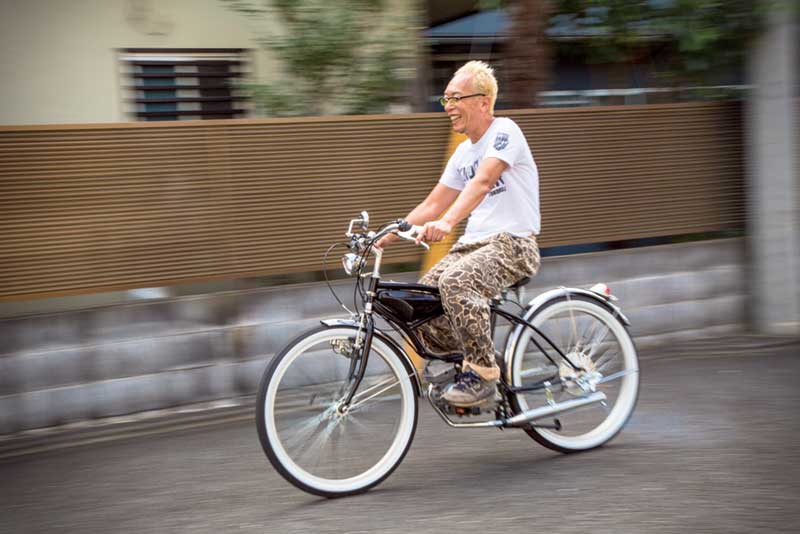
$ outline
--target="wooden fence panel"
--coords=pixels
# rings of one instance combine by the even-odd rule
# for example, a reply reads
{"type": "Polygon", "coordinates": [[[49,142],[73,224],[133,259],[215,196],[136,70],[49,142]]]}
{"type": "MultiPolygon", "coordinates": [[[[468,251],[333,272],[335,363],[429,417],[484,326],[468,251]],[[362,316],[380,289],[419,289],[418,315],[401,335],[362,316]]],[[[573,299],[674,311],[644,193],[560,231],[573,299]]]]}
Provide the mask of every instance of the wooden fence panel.
{"type": "MultiPolygon", "coordinates": [[[[325,248],[342,237],[347,222],[360,211],[367,208],[375,224],[406,214],[432,188],[441,172],[450,126],[443,114],[408,115],[53,126],[0,127],[0,301],[318,270],[325,248]]],[[[597,242],[724,229],[743,225],[744,213],[741,113],[736,103],[714,103],[515,111],[503,113],[521,124],[540,168],[543,217],[542,246],[597,242]]],[[[411,245],[398,245],[388,257],[392,262],[411,261],[420,255],[411,245]]]]}

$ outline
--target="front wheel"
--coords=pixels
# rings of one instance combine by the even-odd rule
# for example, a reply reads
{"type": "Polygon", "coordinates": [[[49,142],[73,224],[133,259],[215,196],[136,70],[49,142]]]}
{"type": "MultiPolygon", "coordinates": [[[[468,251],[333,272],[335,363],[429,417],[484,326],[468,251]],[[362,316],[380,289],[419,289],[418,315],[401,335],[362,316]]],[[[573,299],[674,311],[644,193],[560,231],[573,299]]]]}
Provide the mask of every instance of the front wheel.
{"type": "Polygon", "coordinates": [[[257,403],[257,426],[261,444],[270,462],[285,479],[302,490],[326,497],[339,497],[364,492],[387,478],[402,460],[412,442],[417,422],[417,399],[411,377],[414,369],[408,367],[394,349],[376,336],[373,340],[365,376],[348,407],[343,408],[342,401],[346,398],[357,363],[353,346],[357,332],[356,328],[323,326],[302,335],[276,356],[266,370],[260,385],[257,403]]]}
{"type": "MultiPolygon", "coordinates": [[[[596,390],[605,393],[607,401],[590,405],[553,416],[559,421],[536,421],[541,425],[525,427],[526,432],[539,443],[553,450],[567,453],[587,450],[601,446],[613,438],[624,426],[632,414],[638,397],[639,375],[638,359],[633,342],[624,324],[605,306],[591,298],[578,295],[571,295],[552,300],[536,311],[529,321],[554,343],[570,360],[590,374],[584,376],[594,381],[596,390]]],[[[527,326],[522,332],[514,350],[510,380],[513,386],[523,386],[546,380],[563,382],[551,387],[549,396],[545,390],[513,394],[510,400],[513,408],[517,413],[541,406],[548,402],[561,402],[588,394],[572,379],[574,375],[570,367],[561,361],[559,354],[540,336],[527,326]],[[532,336],[536,339],[558,365],[550,361],[532,342],[532,336]]]]}

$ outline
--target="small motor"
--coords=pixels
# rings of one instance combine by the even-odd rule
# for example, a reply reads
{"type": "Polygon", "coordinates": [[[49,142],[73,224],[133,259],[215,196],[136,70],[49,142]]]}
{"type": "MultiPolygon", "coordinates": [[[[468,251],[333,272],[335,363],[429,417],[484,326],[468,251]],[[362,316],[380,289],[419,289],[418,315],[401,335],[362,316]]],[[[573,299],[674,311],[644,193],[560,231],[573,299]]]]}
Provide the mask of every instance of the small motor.
{"type": "Polygon", "coordinates": [[[495,399],[491,399],[480,405],[466,407],[452,406],[441,398],[447,386],[455,382],[458,369],[455,364],[437,360],[431,360],[427,364],[423,371],[422,376],[425,381],[432,385],[429,390],[430,400],[436,404],[445,413],[450,415],[465,416],[474,416],[494,410],[495,406],[495,399]]]}
{"type": "Polygon", "coordinates": [[[454,406],[450,405],[446,405],[446,412],[450,414],[461,416],[480,415],[482,411],[480,406],[462,407],[454,406]]]}

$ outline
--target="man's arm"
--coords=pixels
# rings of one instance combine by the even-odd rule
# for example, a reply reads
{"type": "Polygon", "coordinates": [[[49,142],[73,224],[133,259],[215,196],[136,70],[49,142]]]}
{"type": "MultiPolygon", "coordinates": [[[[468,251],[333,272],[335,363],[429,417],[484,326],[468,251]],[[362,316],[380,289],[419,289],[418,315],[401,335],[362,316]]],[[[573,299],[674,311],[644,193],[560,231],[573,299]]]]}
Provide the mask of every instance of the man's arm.
{"type": "Polygon", "coordinates": [[[443,240],[459,222],[469,215],[481,202],[498,181],[503,171],[508,167],[507,163],[497,158],[491,157],[484,159],[479,166],[473,179],[469,181],[464,190],[460,192],[452,205],[441,219],[426,223],[422,234],[418,236],[418,240],[434,242],[443,240]]]}
{"type": "MultiPolygon", "coordinates": [[[[437,184],[425,199],[406,216],[405,220],[414,225],[422,225],[439,217],[456,199],[459,195],[459,190],[452,188],[438,182],[437,184]]],[[[394,234],[389,234],[379,240],[379,242],[375,245],[381,248],[398,239],[394,234]]]]}
{"type": "Polygon", "coordinates": [[[448,207],[452,205],[459,195],[459,190],[452,188],[440,183],[438,183],[422,203],[421,203],[407,215],[406,220],[410,223],[416,225],[421,225],[427,222],[437,219],[448,207]]]}

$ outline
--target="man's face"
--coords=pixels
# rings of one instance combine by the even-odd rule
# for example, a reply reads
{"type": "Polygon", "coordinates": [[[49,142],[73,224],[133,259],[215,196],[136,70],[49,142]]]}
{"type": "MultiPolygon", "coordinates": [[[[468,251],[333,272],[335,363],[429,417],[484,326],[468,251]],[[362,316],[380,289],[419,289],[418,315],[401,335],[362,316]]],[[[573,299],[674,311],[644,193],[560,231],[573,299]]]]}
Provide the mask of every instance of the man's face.
{"type": "MultiPolygon", "coordinates": [[[[476,122],[476,118],[480,117],[484,113],[488,113],[487,97],[476,96],[456,102],[451,101],[446,104],[445,110],[450,118],[452,127],[455,132],[464,134],[469,130],[470,126],[476,122]]],[[[444,93],[444,97],[454,97],[471,95],[477,92],[473,87],[470,75],[458,75],[451,80],[444,93]]]]}

